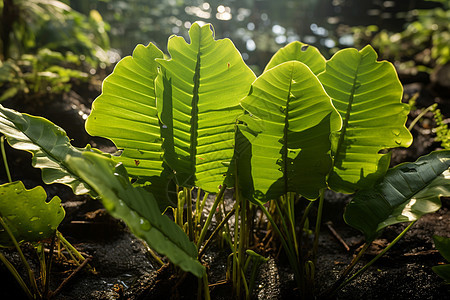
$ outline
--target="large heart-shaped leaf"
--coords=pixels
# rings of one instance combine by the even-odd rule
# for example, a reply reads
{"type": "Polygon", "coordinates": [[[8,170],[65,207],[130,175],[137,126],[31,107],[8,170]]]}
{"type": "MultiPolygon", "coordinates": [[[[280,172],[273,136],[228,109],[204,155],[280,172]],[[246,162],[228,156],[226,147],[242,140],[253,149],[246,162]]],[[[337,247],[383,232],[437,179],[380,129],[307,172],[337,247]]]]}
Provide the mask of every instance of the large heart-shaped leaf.
{"type": "Polygon", "coordinates": [[[331,102],[317,78],[306,65],[297,61],[289,61],[272,68],[265,72],[253,83],[250,94],[242,100],[241,104],[249,114],[243,116],[239,119],[249,127],[241,132],[248,138],[252,146],[251,161],[251,167],[256,199],[267,201],[289,192],[296,192],[308,198],[313,199],[317,198],[319,190],[326,187],[325,179],[331,167],[329,132],[340,130],[341,120],[331,102]]]}
{"type": "Polygon", "coordinates": [[[157,117],[154,81],[157,75],[157,69],[158,65],[155,61],[156,58],[162,58],[163,54],[155,45],[149,44],[148,46],[138,45],[133,52],[133,56],[126,57],[117,64],[112,74],[107,77],[103,83],[102,94],[93,102],[92,111],[86,122],[86,129],[89,134],[105,137],[111,139],[119,149],[123,150],[122,154],[114,159],[123,163],[130,175],[150,177],[160,175],[163,170],[160,125],[157,117]]]}
{"type": "MultiPolygon", "coordinates": [[[[0,186],[0,214],[17,241],[18,242],[35,242],[43,240],[52,236],[63,219],[65,214],[64,210],[60,204],[61,200],[56,195],[48,204],[46,201],[47,195],[44,189],[39,186],[28,191],[20,180],[16,182],[8,183],[0,186]]],[[[8,233],[2,228],[0,228],[0,247],[13,247],[14,245],[8,233]]]]}
{"type": "Polygon", "coordinates": [[[358,191],[347,207],[344,216],[345,221],[353,227],[362,231],[368,241],[372,241],[383,228],[390,225],[402,222],[415,221],[425,214],[436,211],[441,207],[440,196],[450,196],[450,150],[432,152],[426,156],[420,157],[416,162],[401,164],[389,170],[384,178],[372,188],[358,191]]]}
{"type": "Polygon", "coordinates": [[[352,49],[345,49],[338,52],[327,62],[325,71],[318,76],[328,94],[332,99],[334,105],[341,115],[343,122],[342,130],[332,137],[332,146],[334,158],[334,167],[329,178],[329,185],[334,190],[342,192],[353,192],[357,189],[368,187],[374,184],[377,179],[384,175],[389,166],[390,153],[380,154],[380,150],[399,146],[408,147],[412,141],[412,136],[404,125],[409,111],[408,105],[401,103],[402,93],[402,86],[393,65],[386,61],[376,62],[377,54],[370,45],[359,51],[352,49]]]}
{"type": "Polygon", "coordinates": [[[317,75],[325,70],[326,60],[316,47],[308,45],[298,41],[295,41],[290,43],[284,47],[280,49],[274,54],[269,62],[265,67],[264,72],[284,62],[291,61],[295,60],[303,63],[308,66],[315,75],[317,75]]]}
{"type": "Polygon", "coordinates": [[[16,112],[0,105],[0,132],[4,134],[7,138],[8,143],[14,148],[27,151],[32,153],[32,163],[33,167],[42,169],[42,180],[47,184],[56,183],[60,183],[68,185],[72,188],[75,194],[83,194],[88,193],[90,189],[68,166],[65,160],[67,155],[76,156],[80,156],[83,151],[90,150],[89,144],[85,149],[76,148],[72,146],[64,130],[46,119],[16,112]]]}
{"type": "Polygon", "coordinates": [[[85,152],[81,157],[69,157],[68,161],[71,167],[77,170],[81,177],[98,193],[103,204],[112,216],[122,219],[134,234],[144,240],[154,250],[166,256],[175,264],[179,266],[185,271],[191,272],[198,277],[203,277],[205,269],[197,259],[198,252],[195,245],[191,242],[181,228],[166,216],[161,214],[156,200],[152,194],[140,187],[132,187],[126,170],[121,163],[116,164],[113,159],[94,153],[85,152]]]}
{"type": "Polygon", "coordinates": [[[162,135],[164,139],[164,159],[176,173],[177,183],[182,186],[197,186],[209,192],[216,192],[218,186],[222,184],[234,151],[234,140],[236,119],[242,112],[239,102],[247,93],[255,77],[253,73],[244,62],[238,51],[229,39],[215,40],[209,24],[201,27],[195,22],[189,30],[190,41],[189,45],[182,37],[172,36],[167,44],[171,59],[157,59],[162,68],[162,73],[158,76],[156,85],[158,111],[162,124],[162,135]]]}

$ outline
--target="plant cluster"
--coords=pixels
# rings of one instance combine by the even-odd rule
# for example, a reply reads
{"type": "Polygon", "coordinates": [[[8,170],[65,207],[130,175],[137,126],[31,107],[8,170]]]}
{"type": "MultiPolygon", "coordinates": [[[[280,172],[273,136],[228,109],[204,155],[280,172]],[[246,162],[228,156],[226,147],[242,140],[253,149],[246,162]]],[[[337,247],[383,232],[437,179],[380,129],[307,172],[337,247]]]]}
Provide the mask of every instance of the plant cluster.
{"type": "Polygon", "coordinates": [[[91,11],[90,16],[87,17],[73,10],[67,5],[60,1],[33,0],[29,1],[17,0],[4,0],[0,5],[0,12],[2,16],[2,26],[0,32],[1,43],[0,82],[0,89],[2,93],[1,101],[17,96],[24,96],[36,95],[41,96],[58,94],[71,90],[71,82],[75,80],[84,81],[90,76],[89,69],[106,66],[110,63],[108,55],[109,41],[107,34],[108,26],[97,11],[91,11]]]}
{"type": "Polygon", "coordinates": [[[0,107],[0,129],[12,147],[33,153],[33,166],[42,169],[42,180],[48,184],[56,182],[70,185],[76,194],[88,194],[99,199],[112,216],[122,219],[134,234],[184,272],[190,272],[199,278],[198,297],[209,299],[208,270],[202,263],[202,256],[218,231],[231,250],[227,281],[232,283],[235,297],[251,298],[258,266],[264,262],[266,253],[249,250],[260,227],[256,212],[262,212],[272,235],[279,240],[288,259],[301,295],[309,299],[316,293],[314,283],[318,244],[325,190],[329,188],[337,192],[356,193],[345,211],[344,220],[365,234],[366,244],[327,294],[332,294],[359,275],[394,245],[421,216],[440,209],[440,196],[450,196],[450,150],[436,151],[411,163],[403,163],[389,170],[390,154],[386,149],[409,146],[413,138],[405,125],[410,106],[401,103],[402,88],[393,65],[386,61],[378,62],[376,53],[370,45],[360,50],[344,48],[327,61],[315,47],[294,41],[276,53],[258,78],[244,62],[230,39],[216,40],[211,26],[194,23],[189,30],[190,42],[173,35],[168,40],[169,57],[154,45],[138,45],[132,55],[121,60],[104,82],[102,93],[95,101],[86,123],[87,133],[111,139],[120,151],[114,156],[89,147],[74,148],[64,131],[47,120],[0,107]],[[386,226],[409,221],[407,228],[378,256],[353,275],[352,270],[365,251],[386,226]],[[234,207],[224,212],[223,197],[226,188],[234,188],[234,207]],[[204,220],[205,202],[209,193],[216,195],[210,211],[204,220]],[[318,212],[314,223],[310,211],[315,204],[318,212]],[[298,223],[295,207],[304,207],[298,223]],[[216,216],[216,226],[210,234],[213,217],[216,216]],[[231,227],[228,222],[233,214],[235,222],[231,227]]]}
{"type": "Polygon", "coordinates": [[[448,21],[450,14],[449,5],[448,1],[438,0],[431,0],[442,3],[442,7],[438,7],[433,9],[415,10],[412,12],[416,13],[417,19],[409,23],[402,32],[394,33],[387,30],[379,30],[377,26],[359,27],[353,28],[354,32],[355,44],[365,43],[369,41],[379,52],[381,57],[402,62],[399,67],[404,68],[416,67],[418,71],[425,71],[430,72],[434,66],[442,66],[450,61],[450,48],[449,44],[450,36],[450,29],[448,21]]]}

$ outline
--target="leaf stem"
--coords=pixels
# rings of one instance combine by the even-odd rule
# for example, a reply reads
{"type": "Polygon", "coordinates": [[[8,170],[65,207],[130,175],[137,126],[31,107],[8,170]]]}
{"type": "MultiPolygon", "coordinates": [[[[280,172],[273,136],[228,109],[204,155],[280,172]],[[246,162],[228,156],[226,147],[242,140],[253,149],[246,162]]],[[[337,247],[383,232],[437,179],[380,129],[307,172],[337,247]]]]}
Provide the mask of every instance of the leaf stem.
{"type": "Polygon", "coordinates": [[[18,243],[10,229],[7,225],[3,219],[3,218],[0,214],[0,223],[3,227],[11,239],[14,245],[17,250],[22,262],[24,266],[27,271],[30,283],[36,296],[40,297],[39,289],[38,289],[34,273],[27,261],[18,243]]]}
{"type": "Polygon", "coordinates": [[[320,193],[318,209],[316,221],[315,231],[314,238],[312,260],[314,265],[316,264],[317,258],[318,247],[320,231],[322,216],[324,199],[324,195],[325,189],[322,189],[320,193]]]}
{"type": "Polygon", "coordinates": [[[409,131],[411,131],[414,127],[417,122],[429,111],[433,110],[437,105],[438,104],[432,104],[425,109],[411,122],[408,128],[409,131]]]}
{"type": "Polygon", "coordinates": [[[417,221],[413,221],[384,249],[375,257],[368,263],[349,278],[333,291],[333,294],[342,288],[353,280],[357,277],[364,273],[367,269],[389,250],[392,246],[396,244],[406,233],[415,223],[417,221]]]}
{"type": "Polygon", "coordinates": [[[366,242],[358,253],[352,260],[351,262],[341,274],[339,279],[329,288],[322,294],[326,297],[323,298],[325,298],[334,294],[339,288],[342,283],[343,283],[347,276],[354,267],[359,261],[365,252],[370,246],[372,242],[366,242]]]}
{"type": "Polygon", "coordinates": [[[279,237],[288,257],[289,262],[293,269],[294,273],[294,277],[297,283],[298,287],[302,288],[303,290],[303,278],[302,274],[299,269],[299,265],[297,261],[297,259],[291,248],[286,241],[283,236],[281,232],[270,214],[264,206],[263,204],[258,201],[255,202],[258,206],[266,216],[269,221],[270,222],[273,229],[275,230],[279,237]]]}
{"type": "Polygon", "coordinates": [[[1,152],[2,154],[3,160],[5,167],[6,172],[8,180],[11,184],[12,180],[12,179],[9,168],[6,155],[5,146],[4,147],[5,136],[2,136],[0,139],[1,152]]]}
{"type": "MultiPolygon", "coordinates": [[[[208,215],[207,219],[201,231],[200,236],[197,242],[197,249],[200,249],[201,246],[208,230],[208,228],[210,224],[218,205],[220,202],[221,198],[222,198],[226,188],[226,185],[224,184],[219,191],[219,193],[217,194],[214,202],[210,212],[208,215]]],[[[206,198],[206,193],[205,196],[206,198]]]]}
{"type": "Polygon", "coordinates": [[[192,190],[185,187],[183,189],[185,196],[187,208],[187,219],[188,225],[189,239],[192,241],[194,241],[194,228],[193,223],[192,204],[192,190]]]}
{"type": "Polygon", "coordinates": [[[206,241],[198,255],[199,260],[200,259],[204,253],[207,247],[212,239],[223,226],[224,228],[224,226],[235,212],[236,203],[235,205],[230,212],[228,212],[224,219],[221,222],[215,229],[211,235],[206,241]]]}

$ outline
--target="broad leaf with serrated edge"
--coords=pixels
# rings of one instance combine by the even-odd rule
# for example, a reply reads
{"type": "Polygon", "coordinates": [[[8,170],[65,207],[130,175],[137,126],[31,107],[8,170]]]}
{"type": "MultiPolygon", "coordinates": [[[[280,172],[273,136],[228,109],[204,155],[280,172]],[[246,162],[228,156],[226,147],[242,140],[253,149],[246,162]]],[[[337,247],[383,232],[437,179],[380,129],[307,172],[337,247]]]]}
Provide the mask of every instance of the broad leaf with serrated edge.
{"type": "MultiPolygon", "coordinates": [[[[51,237],[55,232],[58,226],[64,218],[65,212],[61,205],[61,201],[58,196],[53,197],[49,202],[46,203],[47,195],[44,189],[40,186],[27,190],[21,181],[9,183],[0,186],[0,212],[1,216],[17,241],[18,242],[37,242],[51,237]]],[[[8,233],[0,226],[0,247],[13,247],[14,245],[8,233]]]]}
{"type": "Polygon", "coordinates": [[[199,277],[203,276],[205,269],[197,259],[198,252],[195,246],[188,238],[181,228],[166,216],[161,214],[156,200],[153,195],[142,188],[132,186],[125,168],[121,163],[117,164],[110,158],[94,153],[85,152],[81,157],[68,158],[69,163],[80,175],[98,194],[103,204],[112,216],[122,219],[136,236],[140,237],[153,249],[159,253],[167,256],[170,261],[185,271],[190,272],[199,277]]]}
{"type": "Polygon", "coordinates": [[[255,192],[255,197],[264,202],[290,192],[296,192],[310,199],[315,199],[319,194],[319,190],[326,187],[325,179],[331,167],[329,132],[340,130],[341,120],[324,90],[317,78],[306,65],[297,61],[290,61],[281,64],[263,73],[252,85],[251,93],[241,101],[241,105],[248,113],[239,119],[247,125],[247,129],[241,130],[251,144],[251,170],[255,192]]]}
{"type": "Polygon", "coordinates": [[[131,176],[159,176],[163,170],[162,159],[162,153],[159,121],[157,116],[154,83],[157,73],[158,64],[154,62],[156,58],[162,58],[163,54],[156,46],[150,43],[148,46],[138,45],[133,52],[133,56],[127,56],[118,63],[114,69],[113,73],[104,80],[101,95],[93,102],[92,111],[86,122],[86,129],[89,134],[109,138],[114,142],[118,149],[124,150],[120,156],[113,159],[123,163],[131,176]]]}
{"type": "Polygon", "coordinates": [[[194,22],[189,31],[190,41],[189,45],[182,37],[173,36],[169,39],[168,48],[171,59],[158,59],[157,62],[161,65],[162,71],[157,79],[156,86],[158,111],[162,124],[162,136],[164,140],[164,159],[176,173],[177,184],[181,186],[197,186],[209,192],[216,192],[224,180],[234,151],[234,140],[236,119],[242,112],[239,102],[247,93],[255,77],[253,73],[244,62],[238,51],[229,39],[215,40],[213,33],[209,24],[201,26],[194,22]]]}
{"type": "Polygon", "coordinates": [[[389,170],[384,178],[372,188],[358,191],[348,205],[344,214],[344,219],[349,225],[362,231],[368,241],[372,241],[383,228],[390,225],[402,222],[415,221],[425,214],[437,211],[441,207],[440,196],[450,196],[450,150],[434,151],[428,155],[421,157],[414,163],[403,163],[389,170]]]}
{"type": "Polygon", "coordinates": [[[412,136],[405,126],[406,119],[409,112],[409,105],[401,103],[402,93],[402,86],[393,65],[387,61],[377,62],[377,54],[370,45],[359,51],[352,49],[345,49],[338,52],[327,62],[325,71],[318,76],[328,94],[332,99],[334,105],[343,118],[343,126],[341,130],[332,136],[332,147],[334,159],[334,166],[328,181],[331,188],[336,191],[351,193],[358,189],[369,187],[374,184],[377,179],[383,176],[389,167],[390,153],[383,154],[379,153],[383,149],[395,147],[408,147],[412,141],[412,136]]]}

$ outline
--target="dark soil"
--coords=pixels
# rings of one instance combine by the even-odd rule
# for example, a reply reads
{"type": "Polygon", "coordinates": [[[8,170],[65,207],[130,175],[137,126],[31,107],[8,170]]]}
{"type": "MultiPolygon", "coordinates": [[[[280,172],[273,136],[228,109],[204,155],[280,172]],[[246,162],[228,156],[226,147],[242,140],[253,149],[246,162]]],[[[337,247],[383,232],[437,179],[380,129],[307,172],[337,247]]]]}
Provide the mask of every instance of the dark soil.
{"type": "MultiPolygon", "coordinates": [[[[84,269],[76,274],[63,288],[55,299],[196,299],[197,280],[189,275],[180,278],[171,267],[161,268],[148,252],[144,243],[133,236],[122,222],[111,217],[104,211],[100,202],[85,196],[74,196],[68,187],[57,185],[45,186],[40,180],[40,171],[32,168],[29,154],[8,148],[7,154],[14,180],[22,180],[28,188],[43,184],[49,196],[59,195],[66,211],[66,217],[60,227],[60,231],[81,253],[91,258],[90,265],[96,269],[95,273],[84,269]]],[[[450,201],[442,198],[443,206],[438,212],[423,216],[397,244],[361,276],[337,293],[334,299],[450,299],[450,290],[430,268],[445,261],[434,247],[432,235],[450,236],[450,201]]],[[[318,296],[336,281],[340,273],[352,259],[355,252],[364,242],[362,234],[346,225],[341,216],[351,196],[328,192],[326,196],[316,275],[316,289],[318,296]],[[333,228],[348,246],[349,250],[331,232],[329,227],[333,228]]],[[[19,99],[4,105],[24,112],[44,116],[66,129],[76,146],[84,146],[89,143],[111,152],[115,150],[111,143],[102,139],[90,137],[85,133],[83,115],[88,114],[91,102],[100,91],[98,84],[76,88],[57,101],[49,103],[45,100],[38,104],[31,105],[27,101],[19,99]]],[[[273,256],[261,269],[254,297],[258,299],[291,299],[299,297],[290,269],[282,252],[279,257],[274,250],[273,256]]],[[[437,101],[444,116],[450,116],[449,89],[427,79],[421,82],[404,83],[405,101],[418,91],[417,110],[411,112],[409,123],[422,109],[437,101]]],[[[409,149],[393,149],[392,165],[407,161],[411,161],[438,148],[440,144],[434,141],[432,114],[428,114],[413,128],[414,142],[409,149]]],[[[203,261],[208,268],[212,299],[233,299],[231,284],[215,284],[225,279],[227,250],[213,247],[207,251],[203,261]]],[[[0,269],[0,299],[19,299],[24,297],[18,285],[2,263],[0,269]]],[[[403,230],[406,225],[398,224],[387,228],[363,258],[361,262],[368,262],[403,230]]],[[[67,261],[57,259],[52,266],[50,289],[55,290],[77,267],[67,261]]],[[[2,249],[2,251],[22,273],[20,261],[15,251],[2,249]]],[[[34,265],[36,260],[31,251],[24,251],[34,265]]],[[[2,182],[6,182],[6,176],[2,175],[2,182]]]]}

